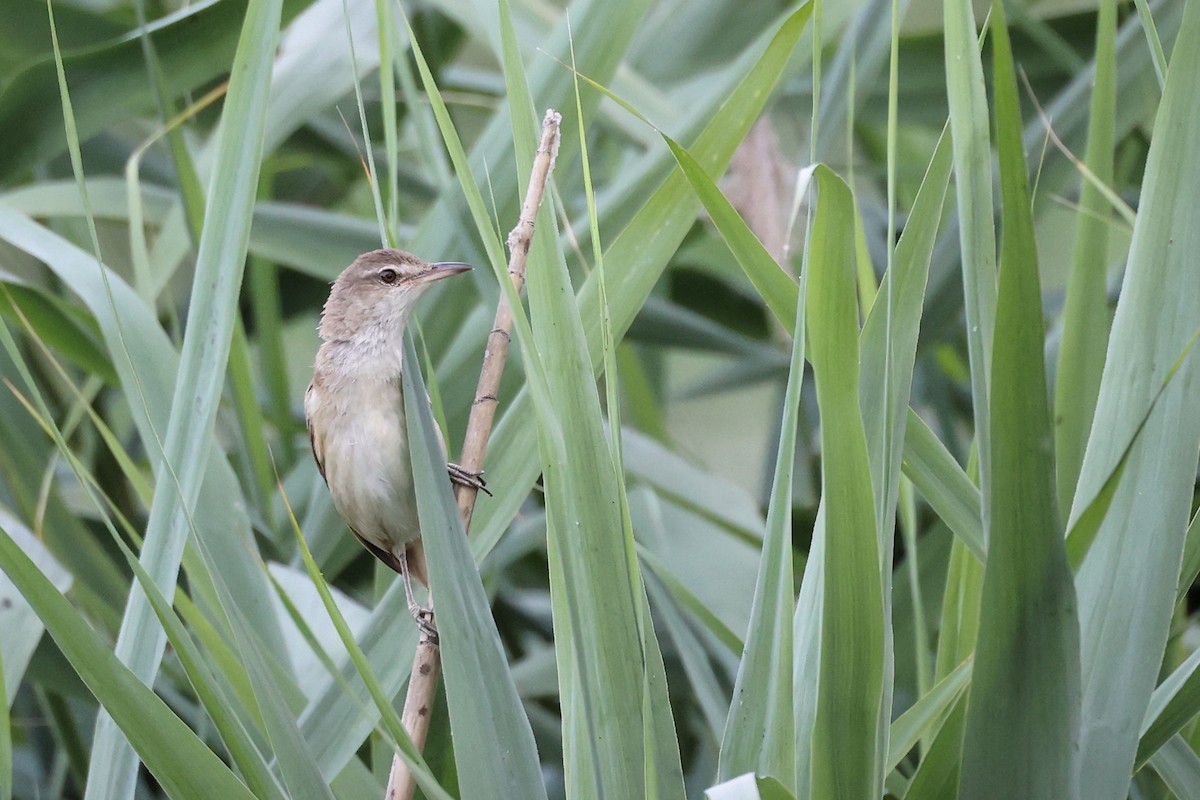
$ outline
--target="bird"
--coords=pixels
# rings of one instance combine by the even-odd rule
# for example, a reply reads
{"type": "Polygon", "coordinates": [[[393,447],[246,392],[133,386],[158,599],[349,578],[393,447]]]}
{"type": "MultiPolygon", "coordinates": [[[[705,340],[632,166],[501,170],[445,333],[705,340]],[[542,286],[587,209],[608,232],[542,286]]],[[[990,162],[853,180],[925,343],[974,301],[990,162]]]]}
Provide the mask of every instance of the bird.
{"type": "MultiPolygon", "coordinates": [[[[408,252],[388,248],[362,253],[334,280],[317,329],[322,342],[315,359],[313,377],[304,397],[305,417],[314,459],[331,495],[332,503],[351,531],[368,551],[402,577],[409,609],[422,633],[437,642],[432,610],[416,603],[411,580],[428,585],[409,451],[403,392],[403,333],[418,300],[433,283],[472,269],[463,262],[427,262],[408,252]]],[[[450,480],[487,492],[483,476],[448,462],[450,480]]]]}

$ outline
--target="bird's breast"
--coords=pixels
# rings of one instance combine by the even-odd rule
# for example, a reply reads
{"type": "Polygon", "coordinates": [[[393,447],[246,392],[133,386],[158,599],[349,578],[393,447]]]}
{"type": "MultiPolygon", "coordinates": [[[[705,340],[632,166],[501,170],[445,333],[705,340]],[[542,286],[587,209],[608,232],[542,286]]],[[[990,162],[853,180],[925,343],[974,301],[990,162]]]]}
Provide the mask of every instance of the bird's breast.
{"type": "Polygon", "coordinates": [[[314,397],[307,400],[310,423],[315,429],[314,438],[320,440],[321,457],[333,502],[342,517],[359,535],[388,551],[416,539],[419,535],[402,393],[398,380],[364,380],[359,375],[357,380],[345,382],[314,381],[314,397]]]}

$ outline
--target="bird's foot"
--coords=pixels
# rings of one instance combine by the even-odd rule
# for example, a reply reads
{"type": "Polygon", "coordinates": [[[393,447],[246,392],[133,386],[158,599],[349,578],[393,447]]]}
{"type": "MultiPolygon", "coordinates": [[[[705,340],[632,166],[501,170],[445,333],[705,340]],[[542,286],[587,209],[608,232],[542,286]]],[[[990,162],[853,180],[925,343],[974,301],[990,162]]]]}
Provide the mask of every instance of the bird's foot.
{"type": "Polygon", "coordinates": [[[432,609],[413,603],[409,603],[409,610],[415,621],[420,632],[422,640],[426,640],[435,645],[439,645],[439,637],[435,622],[434,613],[432,609]]]}
{"type": "Polygon", "coordinates": [[[483,478],[483,471],[473,472],[455,463],[449,462],[447,468],[451,482],[457,484],[475,489],[483,492],[489,496],[493,495],[487,488],[486,482],[483,478]]]}

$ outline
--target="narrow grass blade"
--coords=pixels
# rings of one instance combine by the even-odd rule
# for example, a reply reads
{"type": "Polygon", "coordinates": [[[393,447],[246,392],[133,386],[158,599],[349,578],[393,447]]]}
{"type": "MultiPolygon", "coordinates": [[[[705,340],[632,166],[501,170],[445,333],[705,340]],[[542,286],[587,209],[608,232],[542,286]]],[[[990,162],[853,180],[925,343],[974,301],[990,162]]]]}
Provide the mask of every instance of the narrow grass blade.
{"type": "Polygon", "coordinates": [[[1044,330],[1032,215],[1020,135],[1021,123],[1015,70],[1002,4],[992,4],[995,109],[1003,215],[997,329],[1007,332],[993,344],[991,380],[991,440],[990,505],[985,513],[989,548],[981,601],[980,622],[967,718],[960,789],[960,798],[1020,798],[1058,800],[1076,797],[1076,764],[1079,718],[1079,627],[1074,589],[1057,510],[1052,427],[1043,356],[1044,330]]]}
{"type": "MultiPolygon", "coordinates": [[[[1200,326],[1200,285],[1192,256],[1200,250],[1200,230],[1191,211],[1200,201],[1200,157],[1191,134],[1200,127],[1200,49],[1176,45],[1155,123],[1123,287],[1114,319],[1096,411],[1071,514],[1072,523],[1101,491],[1122,458],[1126,459],[1122,478],[1076,578],[1081,620],[1083,687],[1080,777],[1080,796],[1093,800],[1116,800],[1125,796],[1136,752],[1141,723],[1156,680],[1171,624],[1175,592],[1147,592],[1147,586],[1174,586],[1178,579],[1193,493],[1193,478],[1200,441],[1200,418],[1194,413],[1200,398],[1197,360],[1193,353],[1163,390],[1166,375],[1200,326]],[[1141,425],[1137,440],[1126,455],[1122,451],[1141,425]]],[[[1200,4],[1187,3],[1177,40],[1186,43],[1200,37],[1200,4]]]]}
{"type": "Polygon", "coordinates": [[[972,7],[970,0],[944,0],[946,76],[954,154],[961,254],[974,418],[985,514],[988,504],[990,436],[989,413],[990,406],[989,393],[990,364],[996,304],[996,250],[993,214],[992,162],[987,99],[972,7]]]}
{"type": "MultiPolygon", "coordinates": [[[[664,133],[663,138],[676,160],[682,173],[686,177],[744,272],[778,320],[785,324],[791,324],[796,318],[797,292],[795,279],[783,270],[758,239],[717,186],[690,153],[664,133]]],[[[804,6],[811,13],[812,4],[804,6]]]]}
{"type": "Polygon", "coordinates": [[[910,409],[908,415],[902,465],[903,471],[937,514],[981,563],[985,560],[985,546],[981,513],[982,500],[978,487],[973,483],[946,448],[924,421],[910,409]]]}
{"type": "MultiPolygon", "coordinates": [[[[1110,208],[1092,181],[1082,181],[1075,233],[1075,250],[1063,312],[1063,327],[1054,394],[1055,443],[1059,510],[1064,516],[1071,507],[1099,389],[1111,319],[1107,298],[1107,270],[1109,258],[1110,208]]],[[[1098,8],[1095,59],[1095,77],[1090,106],[1086,166],[1099,181],[1111,183],[1113,175],[1116,91],[1116,5],[1102,2],[1098,8]]]]}
{"type": "Polygon", "coordinates": [[[946,713],[969,685],[972,665],[968,660],[935,684],[928,693],[923,696],[891,724],[888,754],[883,766],[885,773],[892,771],[912,748],[922,739],[929,736],[931,729],[935,729],[945,717],[946,713]]]}
{"type": "Polygon", "coordinates": [[[818,166],[814,173],[817,183],[817,209],[809,242],[807,311],[812,363],[821,418],[822,484],[826,512],[825,577],[820,666],[820,689],[813,745],[812,788],[813,797],[872,798],[880,796],[882,754],[878,752],[877,730],[883,694],[884,630],[881,566],[865,432],[859,404],[859,378],[856,370],[843,368],[858,361],[858,319],[854,267],[854,205],[847,185],[826,167],[818,166]]]}

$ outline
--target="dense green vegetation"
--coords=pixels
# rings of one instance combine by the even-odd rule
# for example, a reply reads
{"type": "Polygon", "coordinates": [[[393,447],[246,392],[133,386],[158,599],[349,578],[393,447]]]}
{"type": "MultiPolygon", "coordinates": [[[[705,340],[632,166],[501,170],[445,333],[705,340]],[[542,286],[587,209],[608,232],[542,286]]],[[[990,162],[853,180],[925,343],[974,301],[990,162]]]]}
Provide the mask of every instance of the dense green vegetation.
{"type": "Polygon", "coordinates": [[[404,750],[426,797],[997,798],[1200,798],[1200,658],[1188,593],[1200,569],[1196,484],[1200,439],[1200,224],[1200,0],[1125,3],[886,0],[733,3],[726,0],[249,0],[192,4],[5,0],[0,5],[0,654],[0,797],[357,798],[382,796],[393,751],[404,750]],[[434,413],[408,406],[445,669],[424,757],[415,756],[397,716],[417,635],[399,582],[345,531],[311,458],[301,408],[327,283],[358,254],[382,243],[478,268],[429,292],[411,329],[409,399],[427,385],[434,413]],[[544,109],[563,112],[562,147],[538,224],[486,468],[492,496],[480,498],[466,539],[438,475],[435,423],[457,453],[506,268],[505,236],[517,220],[544,109]]]}

